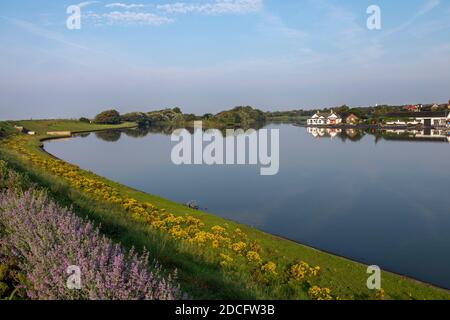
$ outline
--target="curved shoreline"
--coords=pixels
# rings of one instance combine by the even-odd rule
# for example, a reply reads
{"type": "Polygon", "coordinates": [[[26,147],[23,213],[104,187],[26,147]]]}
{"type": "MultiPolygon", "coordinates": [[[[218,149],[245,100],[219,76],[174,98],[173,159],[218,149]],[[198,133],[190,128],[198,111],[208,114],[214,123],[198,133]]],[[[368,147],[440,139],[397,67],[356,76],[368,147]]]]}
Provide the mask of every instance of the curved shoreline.
{"type": "MultiPolygon", "coordinates": [[[[349,257],[344,256],[307,244],[302,243],[277,234],[266,232],[248,225],[245,225],[248,227],[272,237],[277,238],[277,239],[290,242],[318,252],[322,254],[328,255],[352,262],[364,266],[370,266],[366,263],[349,257]]],[[[136,128],[138,126],[134,126],[127,128],[123,128],[113,129],[109,128],[85,131],[72,132],[70,136],[47,136],[39,139],[41,151],[53,158],[73,165],[78,166],[77,164],[73,164],[55,156],[46,150],[45,149],[44,142],[52,140],[58,140],[70,138],[74,138],[74,135],[82,133],[89,133],[112,130],[120,130],[136,128]]],[[[405,275],[386,269],[382,269],[383,272],[388,273],[401,278],[409,280],[418,284],[444,291],[445,293],[450,293],[450,289],[436,284],[418,279],[411,276],[405,275]]],[[[106,177],[98,176],[104,179],[120,185],[130,190],[151,196],[155,196],[144,191],[125,185],[120,182],[113,181],[106,177]]],[[[212,215],[221,219],[243,225],[241,222],[230,219],[224,218],[219,215],[209,212],[199,211],[205,214],[212,215]]],[[[183,205],[172,200],[158,196],[156,196],[177,205],[183,205]]],[[[97,175],[94,171],[93,174],[97,175]]],[[[80,170],[87,171],[82,169],[80,170]]]]}

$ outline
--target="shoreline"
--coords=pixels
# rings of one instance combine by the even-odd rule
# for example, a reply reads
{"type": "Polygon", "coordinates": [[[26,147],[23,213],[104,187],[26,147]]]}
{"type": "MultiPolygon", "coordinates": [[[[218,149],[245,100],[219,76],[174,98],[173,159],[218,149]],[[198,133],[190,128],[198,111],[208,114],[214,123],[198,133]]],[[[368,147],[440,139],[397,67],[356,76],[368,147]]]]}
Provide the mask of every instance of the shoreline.
{"type": "MultiPolygon", "coordinates": [[[[122,216],[120,210],[112,209],[105,211],[99,203],[86,201],[78,189],[72,189],[62,177],[56,176],[29,165],[26,158],[21,157],[21,153],[0,144],[4,152],[1,157],[23,172],[31,175],[36,183],[55,191],[54,195],[66,205],[75,205],[83,216],[106,227],[103,233],[119,243],[140,248],[148,248],[162,258],[163,264],[170,269],[174,268],[179,270],[185,290],[200,299],[239,299],[308,300],[308,293],[299,287],[284,281],[263,285],[254,283],[253,272],[244,265],[231,273],[217,267],[216,261],[212,264],[194,252],[167,248],[163,238],[154,242],[159,236],[140,223],[136,224],[126,216],[122,216]],[[283,291],[287,289],[296,291],[283,291]]],[[[191,215],[200,219],[204,222],[206,230],[218,225],[224,225],[231,230],[239,227],[248,237],[248,241],[255,241],[264,248],[264,261],[275,261],[279,277],[284,278],[292,263],[304,261],[321,267],[321,274],[314,284],[324,288],[331,287],[335,297],[351,300],[374,300],[374,291],[368,289],[365,284],[368,276],[366,263],[340,255],[244,224],[204,211],[192,210],[173,201],[132,188],[78,167],[79,172],[88,179],[93,179],[119,191],[122,197],[129,197],[144,203],[151,203],[160,209],[177,216],[191,215]]],[[[34,121],[28,122],[30,129],[35,129],[38,134],[33,136],[12,133],[11,140],[23,141],[21,145],[25,154],[30,153],[45,159],[59,159],[63,165],[76,166],[58,158],[45,150],[45,141],[71,138],[78,133],[83,133],[110,130],[120,130],[136,127],[136,123],[128,123],[128,127],[108,126],[99,127],[94,125],[90,127],[67,120],[55,120],[51,121],[34,121]],[[72,131],[70,136],[51,136],[45,135],[51,128],[60,131],[72,131]]],[[[423,281],[387,270],[381,270],[383,288],[387,293],[387,299],[400,300],[450,300],[450,291],[446,288],[430,282],[423,281]]],[[[206,257],[214,253],[207,247],[201,250],[206,257]]]]}
{"type": "MultiPolygon", "coordinates": [[[[221,216],[211,212],[207,212],[200,210],[195,210],[203,213],[214,216],[221,219],[239,224],[244,225],[257,231],[280,240],[290,242],[296,245],[302,246],[311,250],[313,250],[322,254],[329,255],[335,257],[361,265],[365,267],[369,267],[369,264],[359,260],[331,252],[314,246],[309,244],[305,244],[278,234],[270,233],[267,232],[231,219],[222,218],[221,216]]],[[[113,129],[109,128],[92,130],[84,130],[75,132],[71,132],[71,136],[51,136],[39,138],[40,146],[41,151],[53,158],[76,166],[76,165],[59,158],[45,150],[44,142],[52,140],[75,138],[74,135],[81,133],[89,133],[112,130],[119,130],[130,129],[138,127],[137,125],[126,128],[121,128],[113,129]]],[[[450,293],[450,289],[433,283],[424,281],[410,276],[401,274],[391,270],[385,269],[380,269],[384,272],[416,283],[422,285],[444,291],[445,293],[450,293]]],[[[109,179],[108,177],[98,176],[113,183],[118,184],[130,190],[150,196],[159,197],[174,204],[182,206],[183,204],[178,203],[170,199],[152,195],[142,190],[137,189],[109,179]]],[[[319,127],[317,126],[313,126],[299,125],[302,127],[319,127]]],[[[355,126],[351,126],[351,128],[355,128],[355,126]]],[[[94,171],[93,174],[97,175],[94,171]]]]}

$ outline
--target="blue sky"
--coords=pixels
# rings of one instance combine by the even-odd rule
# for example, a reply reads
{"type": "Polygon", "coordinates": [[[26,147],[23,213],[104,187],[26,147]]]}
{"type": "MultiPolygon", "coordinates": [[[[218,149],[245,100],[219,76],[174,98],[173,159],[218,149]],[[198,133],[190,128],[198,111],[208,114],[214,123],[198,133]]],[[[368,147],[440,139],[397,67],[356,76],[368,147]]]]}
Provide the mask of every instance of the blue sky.
{"type": "Polygon", "coordinates": [[[266,110],[321,107],[348,104],[353,106],[390,103],[446,102],[450,97],[450,0],[260,0],[94,1],[80,3],[76,1],[32,0],[21,1],[3,0],[0,12],[0,119],[91,116],[104,109],[114,107],[122,112],[179,106],[186,112],[202,113],[213,112],[238,105],[252,105],[266,110]],[[67,30],[67,6],[78,4],[82,9],[81,30],[67,30]],[[367,30],[367,7],[373,4],[381,8],[382,30],[367,30]]]}

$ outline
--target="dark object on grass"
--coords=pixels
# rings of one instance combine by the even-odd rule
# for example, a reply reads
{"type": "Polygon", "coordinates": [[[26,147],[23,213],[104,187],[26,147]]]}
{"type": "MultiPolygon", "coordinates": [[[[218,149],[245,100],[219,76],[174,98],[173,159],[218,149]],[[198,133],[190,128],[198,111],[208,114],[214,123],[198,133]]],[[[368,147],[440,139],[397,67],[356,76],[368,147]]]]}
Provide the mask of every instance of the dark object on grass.
{"type": "Polygon", "coordinates": [[[193,201],[190,201],[187,203],[186,204],[187,207],[195,210],[199,210],[199,206],[195,200],[191,200],[193,201]]]}

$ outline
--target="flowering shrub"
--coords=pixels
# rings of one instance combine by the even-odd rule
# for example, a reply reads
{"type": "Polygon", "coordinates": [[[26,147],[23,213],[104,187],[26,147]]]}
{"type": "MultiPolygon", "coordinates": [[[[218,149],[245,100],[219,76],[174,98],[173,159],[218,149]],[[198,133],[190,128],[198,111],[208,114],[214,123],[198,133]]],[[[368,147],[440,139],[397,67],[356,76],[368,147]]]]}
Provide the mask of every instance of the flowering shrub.
{"type": "MultiPolygon", "coordinates": [[[[214,226],[208,229],[201,220],[190,215],[176,216],[156,207],[150,203],[143,203],[135,199],[123,195],[115,188],[98,179],[86,176],[78,167],[53,158],[45,158],[40,155],[32,153],[22,146],[26,142],[26,138],[20,136],[7,142],[9,148],[17,151],[24,157],[35,165],[43,170],[63,178],[74,188],[83,192],[97,200],[109,202],[120,206],[128,212],[133,219],[144,223],[161,232],[165,232],[175,239],[183,241],[187,243],[201,247],[208,245],[213,249],[217,249],[217,259],[221,265],[224,265],[220,256],[221,252],[227,251],[228,256],[233,254],[246,257],[248,251],[262,251],[258,244],[252,242],[252,249],[247,244],[247,235],[239,229],[232,231],[228,231],[228,226],[214,226]]],[[[249,257],[256,258],[252,253],[249,257]]],[[[255,262],[249,259],[248,262],[255,262]]],[[[227,266],[232,262],[228,261],[227,266]]]]}
{"type": "MultiPolygon", "coordinates": [[[[300,280],[307,276],[311,278],[318,276],[321,267],[311,267],[305,263],[298,265],[292,265],[284,272],[277,273],[277,263],[273,261],[262,263],[267,260],[266,252],[257,241],[249,239],[248,235],[239,228],[231,229],[227,224],[208,227],[199,219],[191,215],[176,216],[151,203],[139,201],[131,197],[93,175],[88,175],[83,171],[75,166],[56,159],[45,157],[41,154],[32,152],[25,148],[24,145],[30,137],[17,136],[7,142],[8,147],[16,151],[23,157],[37,167],[63,179],[73,188],[80,191],[94,199],[117,205],[123,209],[136,221],[141,222],[160,232],[165,233],[175,240],[203,249],[210,249],[196,251],[196,254],[200,254],[213,252],[213,260],[222,267],[227,268],[235,267],[241,269],[241,264],[248,264],[250,270],[255,270],[255,265],[265,276],[270,278],[282,275],[300,280]]],[[[208,254],[208,259],[212,257],[208,254]]]]}
{"type": "Polygon", "coordinates": [[[221,260],[220,265],[225,267],[226,266],[227,266],[234,261],[233,260],[230,256],[229,256],[225,254],[220,254],[220,255],[222,259],[222,262],[221,260]]]}
{"type": "Polygon", "coordinates": [[[155,264],[152,272],[148,268],[148,252],[139,257],[133,250],[127,253],[118,245],[113,244],[110,240],[100,235],[98,229],[74,215],[70,210],[61,208],[47,198],[43,191],[30,190],[21,194],[11,190],[0,192],[0,212],[1,250],[16,261],[19,268],[25,276],[24,288],[27,296],[32,299],[99,299],[103,300],[118,299],[122,300],[137,299],[155,299],[162,300],[180,298],[179,289],[170,276],[166,280],[162,277],[160,268],[155,264]],[[81,290],[69,290],[66,284],[68,279],[67,268],[73,264],[81,269],[81,290]]]}
{"type": "Polygon", "coordinates": [[[317,286],[312,286],[308,291],[309,296],[314,300],[334,300],[333,296],[331,294],[331,290],[328,288],[321,288],[317,286]]]}
{"type": "Polygon", "coordinates": [[[313,277],[318,276],[318,275],[320,271],[320,266],[312,267],[308,264],[307,263],[302,261],[299,264],[295,264],[290,267],[289,271],[289,275],[293,278],[297,280],[301,280],[306,278],[307,277],[313,277]]]}
{"type": "Polygon", "coordinates": [[[377,300],[384,300],[385,296],[385,290],[382,288],[380,288],[380,289],[376,291],[375,296],[377,300]]]}
{"type": "Polygon", "coordinates": [[[269,261],[261,267],[261,271],[262,271],[270,275],[277,275],[276,268],[276,264],[274,262],[270,261],[269,261]]]}
{"type": "Polygon", "coordinates": [[[248,251],[248,252],[246,256],[248,260],[248,261],[253,262],[260,263],[261,261],[261,259],[258,253],[254,251],[248,251]]]}

